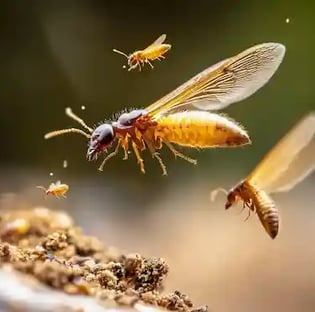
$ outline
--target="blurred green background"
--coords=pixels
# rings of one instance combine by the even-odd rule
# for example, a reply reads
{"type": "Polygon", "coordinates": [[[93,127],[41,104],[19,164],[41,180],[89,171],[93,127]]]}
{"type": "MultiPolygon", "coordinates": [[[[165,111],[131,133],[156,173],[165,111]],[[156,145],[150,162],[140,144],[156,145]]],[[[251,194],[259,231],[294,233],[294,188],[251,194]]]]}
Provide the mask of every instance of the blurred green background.
{"type": "MultiPolygon", "coordinates": [[[[302,235],[303,222],[294,223],[296,205],[307,210],[310,218],[314,217],[314,197],[310,198],[314,184],[314,176],[308,179],[308,186],[298,187],[302,195],[286,202],[286,213],[294,213],[286,221],[292,226],[283,243],[271,242],[258,223],[252,217],[253,227],[242,223],[243,216],[234,218],[223,211],[223,199],[209,212],[208,192],[210,188],[220,186],[229,187],[247,174],[265,153],[302,115],[315,108],[314,76],[315,68],[315,3],[311,1],[212,1],[208,0],[184,1],[103,1],[99,0],[73,1],[28,1],[0,1],[0,106],[0,130],[3,136],[3,144],[0,155],[0,184],[2,192],[24,194],[23,204],[42,204],[70,209],[77,221],[89,231],[125,248],[166,256],[175,264],[175,280],[185,285],[176,273],[181,272],[176,266],[186,254],[171,252],[165,246],[165,241],[176,244],[190,233],[196,233],[190,247],[194,248],[201,237],[216,237],[217,250],[206,239],[198,252],[189,252],[191,261],[195,261],[193,256],[212,248],[220,252],[222,246],[235,246],[220,256],[235,270],[230,274],[212,252],[205,254],[204,265],[212,266],[212,273],[186,275],[188,284],[184,288],[202,303],[213,303],[215,311],[227,311],[231,308],[238,311],[262,311],[274,307],[277,299],[292,296],[290,291],[276,292],[285,285],[294,285],[295,277],[273,281],[273,274],[262,293],[267,294],[257,308],[254,293],[251,298],[253,305],[237,299],[243,293],[246,301],[247,290],[256,287],[255,271],[244,273],[240,292],[225,287],[234,278],[237,285],[240,262],[256,266],[251,256],[259,246],[268,247],[257,256],[261,266],[271,253],[275,255],[275,272],[285,266],[279,259],[295,255],[297,251],[291,248],[292,238],[298,244],[306,236],[296,236],[296,231],[302,235]],[[185,151],[191,156],[199,159],[199,166],[193,166],[181,159],[175,160],[172,154],[166,149],[161,152],[168,167],[169,177],[162,177],[158,163],[145,153],[146,175],[141,174],[132,154],[128,161],[122,161],[122,154],[108,162],[103,173],[97,171],[98,164],[85,161],[86,142],[82,136],[70,135],[46,141],[42,137],[48,131],[77,125],[64,115],[64,108],[69,106],[90,125],[112,118],[114,114],[131,107],[145,107],[207,67],[255,44],[270,41],[283,43],[287,49],[285,58],[278,71],[269,83],[250,98],[223,111],[246,127],[254,143],[250,147],[228,150],[185,151]],[[127,53],[144,47],[164,32],[172,48],[163,62],[157,62],[153,71],[147,66],[140,74],[137,70],[128,72],[121,67],[127,60],[111,51],[114,47],[127,53]],[[58,178],[70,184],[69,201],[45,200],[35,185],[48,183],[58,178]],[[232,221],[240,231],[253,238],[241,249],[237,248],[242,242],[232,230],[220,241],[232,221]],[[164,209],[166,223],[160,222],[160,240],[151,237],[158,209],[164,209]],[[194,232],[191,228],[194,217],[204,226],[203,220],[212,220],[207,233],[194,232]],[[199,284],[198,278],[220,282],[222,299],[206,284],[199,284]],[[182,237],[172,224],[185,225],[182,237]],[[256,235],[261,236],[262,244],[255,242],[256,235]],[[62,165],[64,158],[69,162],[65,170],[62,165]],[[221,271],[229,276],[215,276],[221,271]],[[235,301],[228,299],[232,291],[235,301]]],[[[300,284],[311,290],[305,298],[298,294],[295,301],[286,306],[286,311],[295,311],[303,301],[304,310],[314,311],[315,304],[312,293],[315,289],[315,279],[303,280],[300,284]]],[[[303,255],[315,260],[314,253],[303,255]]],[[[302,254],[307,248],[299,247],[302,254]]],[[[256,278],[263,278],[265,271],[256,278]]],[[[309,230],[315,227],[309,222],[309,230]]]]}
{"type": "MultiPolygon", "coordinates": [[[[175,161],[166,149],[165,154],[171,179],[175,174],[192,175],[197,171],[209,174],[227,167],[245,167],[248,171],[267,149],[304,113],[315,108],[313,86],[315,43],[314,33],[315,25],[314,13],[315,4],[307,1],[241,1],[135,1],[123,2],[91,1],[2,1],[0,15],[1,48],[0,53],[0,102],[2,107],[0,130],[6,137],[0,157],[0,165],[27,167],[53,171],[58,169],[64,158],[69,160],[69,172],[74,175],[90,174],[95,176],[97,164],[85,162],[86,145],[83,138],[75,135],[62,137],[49,141],[43,141],[43,134],[49,130],[76,125],[64,115],[64,107],[70,106],[91,125],[110,118],[113,114],[130,107],[145,107],[205,68],[224,58],[231,56],[255,44],[270,41],[280,42],[286,45],[287,53],[283,63],[271,82],[249,99],[228,108],[225,112],[245,126],[251,135],[254,145],[242,150],[188,151],[200,160],[200,167],[196,168],[180,160],[175,161]],[[143,48],[163,33],[167,33],[167,39],[173,46],[165,61],[157,64],[154,70],[147,68],[141,72],[128,72],[122,69],[125,59],[113,53],[112,47],[128,52],[143,48]],[[80,111],[82,105],[86,106],[86,111],[80,111]],[[286,24],[286,18],[290,18],[290,23],[286,24]]],[[[123,162],[117,158],[111,161],[103,176],[135,180],[147,186],[150,180],[165,182],[161,177],[157,163],[146,157],[147,177],[141,176],[134,161],[123,162]]]]}

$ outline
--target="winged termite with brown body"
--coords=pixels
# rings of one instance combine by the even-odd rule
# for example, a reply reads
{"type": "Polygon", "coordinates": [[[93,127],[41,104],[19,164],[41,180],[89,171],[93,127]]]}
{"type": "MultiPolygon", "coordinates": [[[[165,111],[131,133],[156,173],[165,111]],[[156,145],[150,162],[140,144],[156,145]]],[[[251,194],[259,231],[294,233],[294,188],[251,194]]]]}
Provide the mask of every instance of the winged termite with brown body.
{"type": "Polygon", "coordinates": [[[164,144],[176,155],[196,165],[196,160],[185,156],[175,148],[174,144],[191,148],[200,148],[237,147],[250,144],[250,139],[246,131],[234,121],[221,115],[208,112],[210,110],[219,110],[248,97],[268,82],[281,63],[285,53],[285,47],[278,43],[264,43],[252,47],[236,55],[218,63],[204,70],[159,100],[144,109],[134,110],[120,115],[118,119],[112,122],[104,123],[94,129],[87,126],[84,121],[73,113],[70,108],[66,108],[66,114],[85,128],[87,132],[74,128],[64,129],[51,132],[45,135],[46,139],[69,133],[78,133],[88,138],[89,144],[87,155],[88,160],[96,160],[98,156],[112,146],[116,140],[117,144],[111,153],[106,156],[99,168],[101,170],[108,159],[116,155],[122,146],[126,160],[128,157],[128,153],[130,142],[141,171],[145,172],[143,160],[140,153],[148,147],[153,158],[158,159],[164,175],[168,174],[166,168],[158,152],[164,144]],[[186,110],[190,108],[195,106],[195,110],[186,110]]]}
{"type": "Polygon", "coordinates": [[[308,176],[315,168],[315,113],[313,112],[307,115],[290,130],[269,153],[265,156],[248,177],[233,188],[228,192],[221,189],[212,191],[212,201],[218,190],[223,191],[227,193],[227,200],[225,206],[226,210],[235,203],[239,201],[243,202],[243,207],[248,207],[251,211],[256,212],[263,226],[272,239],[277,236],[279,228],[279,213],[275,203],[268,194],[272,193],[288,191],[308,176]]]}

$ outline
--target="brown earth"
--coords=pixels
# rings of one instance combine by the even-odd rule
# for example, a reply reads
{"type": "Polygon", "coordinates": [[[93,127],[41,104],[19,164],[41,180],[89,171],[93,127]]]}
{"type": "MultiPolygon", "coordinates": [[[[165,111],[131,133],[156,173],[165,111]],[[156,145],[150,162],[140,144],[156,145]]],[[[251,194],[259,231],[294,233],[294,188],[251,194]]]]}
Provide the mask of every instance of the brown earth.
{"type": "Polygon", "coordinates": [[[81,228],[74,225],[72,220],[66,213],[53,211],[45,208],[35,208],[15,211],[1,211],[0,216],[0,265],[9,264],[15,270],[31,275],[44,284],[68,294],[94,297],[102,301],[113,300],[120,305],[132,306],[136,303],[143,303],[175,311],[199,311],[206,312],[208,307],[195,308],[189,297],[177,290],[168,294],[163,294],[163,282],[168,273],[169,267],[163,258],[146,258],[138,254],[125,254],[116,248],[104,246],[96,237],[84,235],[81,228]]]}

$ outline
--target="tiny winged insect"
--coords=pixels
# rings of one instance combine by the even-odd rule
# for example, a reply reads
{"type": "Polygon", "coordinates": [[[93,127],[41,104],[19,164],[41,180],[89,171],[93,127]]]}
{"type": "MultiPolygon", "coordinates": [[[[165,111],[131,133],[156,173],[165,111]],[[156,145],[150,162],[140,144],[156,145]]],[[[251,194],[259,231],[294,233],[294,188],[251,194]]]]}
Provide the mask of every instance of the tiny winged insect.
{"type": "Polygon", "coordinates": [[[266,231],[273,240],[277,236],[279,228],[279,212],[274,202],[268,194],[288,191],[308,176],[315,168],[315,113],[313,112],[307,115],[290,130],[261,161],[245,180],[242,181],[228,192],[223,189],[214,190],[210,195],[213,201],[218,191],[223,191],[227,196],[227,200],[225,206],[226,209],[230,208],[234,203],[243,202],[243,208],[249,208],[249,213],[252,211],[257,213],[258,217],[266,231]]]}
{"type": "Polygon", "coordinates": [[[117,141],[116,148],[106,156],[99,168],[101,172],[107,160],[118,154],[121,146],[127,160],[128,154],[130,142],[142,174],[145,173],[144,163],[140,153],[147,148],[151,154],[159,163],[165,176],[168,172],[158,152],[165,144],[175,156],[182,158],[191,163],[196,164],[196,160],[186,156],[177,150],[173,144],[185,147],[202,149],[209,148],[217,148],[238,147],[250,144],[250,139],[246,131],[234,121],[222,115],[208,112],[210,110],[218,110],[249,97],[265,84],[273,76],[283,59],[285,52],[285,47],[278,43],[264,43],[252,47],[230,58],[224,60],[204,70],[173,91],[144,109],[135,110],[121,114],[117,120],[110,122],[104,123],[93,129],[87,126],[83,120],[74,114],[70,108],[66,108],[66,115],[78,122],[87,132],[74,128],[63,129],[50,132],[45,135],[46,139],[69,133],[78,133],[84,136],[89,140],[87,154],[88,161],[95,160],[101,153],[106,152],[117,141]],[[189,110],[192,106],[196,110],[189,110]]]}
{"type": "Polygon", "coordinates": [[[58,198],[62,197],[66,198],[65,193],[69,190],[69,186],[67,184],[63,184],[59,181],[55,182],[57,183],[51,183],[47,189],[45,187],[41,186],[38,186],[36,187],[45,191],[46,195],[50,195],[50,194],[58,198]]]}
{"type": "Polygon", "coordinates": [[[153,65],[152,65],[151,61],[157,60],[161,60],[165,58],[164,55],[167,51],[171,49],[171,45],[169,44],[165,44],[164,42],[166,39],[166,34],[162,34],[159,38],[154,41],[153,43],[143,50],[136,51],[128,55],[116,49],[113,49],[114,52],[122,55],[126,57],[127,58],[128,66],[129,66],[128,71],[130,71],[135,68],[139,66],[139,71],[141,71],[141,66],[145,66],[145,63],[149,64],[152,69],[153,69],[153,65]]]}

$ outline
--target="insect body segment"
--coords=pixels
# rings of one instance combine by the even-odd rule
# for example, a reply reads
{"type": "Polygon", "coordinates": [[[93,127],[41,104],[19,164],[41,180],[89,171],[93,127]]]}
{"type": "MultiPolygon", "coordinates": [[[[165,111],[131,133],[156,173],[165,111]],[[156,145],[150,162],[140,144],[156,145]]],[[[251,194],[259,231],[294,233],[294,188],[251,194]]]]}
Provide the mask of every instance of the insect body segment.
{"type": "Polygon", "coordinates": [[[247,207],[251,211],[256,212],[262,224],[266,231],[273,239],[277,236],[279,227],[279,214],[275,204],[273,200],[268,196],[266,192],[257,188],[256,186],[252,185],[246,181],[242,181],[242,182],[230,191],[227,196],[227,201],[225,207],[227,209],[240,200],[243,204],[243,208],[247,207]]]}
{"type": "Polygon", "coordinates": [[[181,112],[172,114],[159,118],[155,132],[155,137],[159,138],[164,142],[175,143],[179,145],[196,148],[212,148],[223,147],[240,146],[250,144],[250,138],[244,129],[229,119],[219,115],[200,111],[190,111],[186,112],[181,112]]]}
{"type": "Polygon", "coordinates": [[[164,55],[169,49],[170,51],[171,46],[170,44],[166,44],[162,43],[166,40],[166,36],[167,35],[163,34],[156,40],[153,43],[143,50],[136,51],[128,55],[116,49],[113,49],[114,52],[122,55],[126,57],[127,58],[128,66],[129,66],[128,71],[130,71],[135,68],[139,66],[139,71],[141,71],[141,66],[144,66],[145,63],[149,64],[152,69],[153,69],[153,64],[152,66],[151,61],[157,60],[161,60],[165,58],[164,55]]]}
{"type": "Polygon", "coordinates": [[[63,184],[59,181],[55,182],[57,183],[51,183],[47,189],[45,187],[41,186],[38,186],[36,187],[45,191],[46,195],[50,195],[50,194],[58,198],[61,197],[62,197],[66,198],[65,193],[69,190],[69,186],[67,184],[63,184]]]}
{"type": "Polygon", "coordinates": [[[270,236],[273,240],[277,236],[279,228],[279,213],[277,208],[274,202],[268,195],[265,191],[258,189],[251,185],[253,195],[252,199],[255,210],[260,220],[266,231],[270,236]]]}

